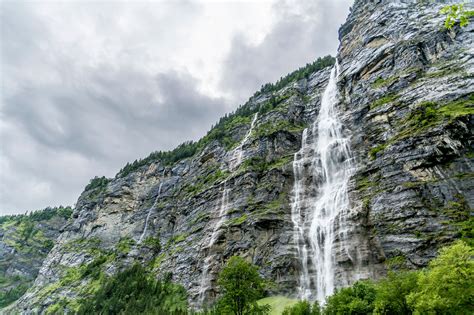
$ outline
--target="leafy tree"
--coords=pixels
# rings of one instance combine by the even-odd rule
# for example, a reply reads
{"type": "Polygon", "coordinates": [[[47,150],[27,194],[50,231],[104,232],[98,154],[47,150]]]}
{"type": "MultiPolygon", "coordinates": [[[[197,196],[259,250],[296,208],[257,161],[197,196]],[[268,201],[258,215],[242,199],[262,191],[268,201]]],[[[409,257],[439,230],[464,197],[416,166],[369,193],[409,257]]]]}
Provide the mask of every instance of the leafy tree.
{"type": "Polygon", "coordinates": [[[466,27],[469,23],[469,18],[474,16],[474,10],[465,10],[464,4],[453,4],[444,6],[439,13],[447,15],[446,17],[444,25],[446,29],[451,29],[455,25],[458,20],[461,27],[466,27]]]}
{"type": "Polygon", "coordinates": [[[219,275],[218,283],[223,292],[223,294],[218,303],[218,307],[222,313],[239,315],[250,314],[264,314],[268,312],[268,307],[259,307],[256,302],[264,296],[264,282],[258,272],[258,268],[239,256],[231,257],[219,275]]]}
{"type": "Polygon", "coordinates": [[[319,305],[316,301],[311,307],[311,305],[308,301],[304,300],[305,301],[300,301],[295,304],[296,305],[290,306],[285,308],[282,314],[283,315],[319,315],[321,314],[321,310],[319,305]]]}
{"type": "Polygon", "coordinates": [[[418,273],[414,271],[403,271],[395,273],[394,271],[388,273],[387,277],[376,284],[376,298],[374,304],[375,305],[374,314],[385,314],[389,315],[402,314],[410,314],[412,311],[406,300],[406,296],[413,292],[417,286],[418,273]]]}
{"type": "Polygon", "coordinates": [[[418,287],[416,291],[409,294],[407,298],[408,303],[414,310],[414,314],[474,314],[474,250],[463,241],[459,241],[450,246],[440,250],[440,255],[429,264],[428,270],[421,272],[417,282],[418,287]]]}
{"type": "Polygon", "coordinates": [[[375,285],[369,281],[358,281],[351,287],[341,289],[328,298],[324,310],[324,314],[332,315],[345,314],[369,314],[373,312],[376,293],[375,285]]]}

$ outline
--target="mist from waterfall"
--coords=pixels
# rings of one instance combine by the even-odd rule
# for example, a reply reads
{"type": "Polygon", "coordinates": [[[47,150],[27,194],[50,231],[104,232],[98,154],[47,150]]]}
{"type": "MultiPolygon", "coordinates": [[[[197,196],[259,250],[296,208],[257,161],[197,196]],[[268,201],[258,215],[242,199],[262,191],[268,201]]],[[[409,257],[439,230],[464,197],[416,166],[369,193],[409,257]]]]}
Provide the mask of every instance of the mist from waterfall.
{"type": "Polygon", "coordinates": [[[336,268],[335,251],[341,251],[349,255],[345,234],[348,228],[345,222],[345,215],[349,208],[349,202],[347,186],[354,169],[353,161],[349,145],[349,138],[342,133],[342,125],[335,107],[338,101],[337,81],[338,75],[338,63],[332,70],[328,84],[322,95],[320,108],[318,117],[311,127],[303,131],[301,148],[294,156],[293,168],[295,180],[293,189],[292,206],[292,219],[294,226],[294,238],[301,264],[298,293],[300,298],[312,300],[316,299],[323,304],[326,297],[332,294],[336,286],[335,279],[336,268]],[[308,187],[308,182],[313,183],[312,187],[308,187]]]}

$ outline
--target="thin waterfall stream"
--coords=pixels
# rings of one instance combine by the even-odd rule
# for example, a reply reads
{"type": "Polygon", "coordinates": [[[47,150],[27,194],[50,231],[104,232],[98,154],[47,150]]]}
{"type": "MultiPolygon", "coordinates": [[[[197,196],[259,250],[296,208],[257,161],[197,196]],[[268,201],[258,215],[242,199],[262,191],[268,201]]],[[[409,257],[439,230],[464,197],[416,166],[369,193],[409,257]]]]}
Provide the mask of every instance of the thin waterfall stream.
{"type": "Polygon", "coordinates": [[[205,248],[209,251],[204,261],[202,275],[198,294],[201,306],[204,304],[206,297],[206,293],[211,287],[211,280],[210,268],[215,255],[211,255],[211,249],[219,237],[219,231],[223,224],[224,224],[229,206],[229,195],[231,188],[228,184],[228,180],[243,161],[244,155],[243,146],[248,142],[258,118],[258,113],[255,113],[250,125],[249,129],[237,147],[232,151],[229,163],[229,169],[231,170],[231,174],[222,182],[222,193],[219,205],[219,211],[216,219],[219,219],[214,226],[208,243],[205,248]]]}
{"type": "Polygon", "coordinates": [[[149,208],[147,216],[145,222],[144,228],[141,235],[138,241],[138,244],[142,244],[141,243],[143,239],[146,234],[148,226],[149,219],[153,210],[155,207],[157,202],[161,195],[161,191],[163,183],[160,183],[157,195],[151,207],[149,208]]]}
{"type": "Polygon", "coordinates": [[[292,221],[294,225],[294,238],[301,266],[301,271],[299,279],[299,297],[303,299],[317,300],[323,304],[327,296],[331,295],[336,287],[335,275],[336,271],[335,250],[344,252],[348,255],[347,245],[345,232],[347,228],[345,221],[345,215],[349,208],[349,202],[347,186],[354,169],[354,165],[349,145],[349,138],[342,133],[343,129],[335,107],[338,101],[337,81],[338,75],[338,63],[332,70],[328,84],[322,95],[320,108],[318,117],[311,127],[303,131],[301,148],[294,156],[293,169],[295,179],[293,189],[292,208],[292,221]],[[314,180],[313,187],[307,187],[307,181],[314,180]]]}

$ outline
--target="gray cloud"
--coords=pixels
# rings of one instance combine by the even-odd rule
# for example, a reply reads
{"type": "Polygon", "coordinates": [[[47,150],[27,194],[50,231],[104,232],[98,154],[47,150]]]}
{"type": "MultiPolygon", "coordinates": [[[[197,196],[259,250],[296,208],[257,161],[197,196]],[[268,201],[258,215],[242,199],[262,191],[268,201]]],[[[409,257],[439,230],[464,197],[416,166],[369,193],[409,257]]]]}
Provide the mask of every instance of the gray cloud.
{"type": "MultiPolygon", "coordinates": [[[[347,1],[336,2],[319,0],[298,5],[280,1],[273,9],[276,13],[274,24],[261,43],[254,45],[247,43],[248,34],[234,34],[229,54],[218,60],[226,60],[208,73],[220,73],[216,80],[227,94],[203,92],[203,79],[198,72],[192,72],[185,66],[194,56],[196,47],[188,47],[189,31],[199,24],[199,19],[208,18],[203,12],[202,4],[188,1],[127,3],[123,2],[35,2],[1,1],[1,53],[2,81],[0,105],[0,214],[15,213],[62,204],[73,204],[89,179],[97,175],[113,176],[125,163],[148,155],[151,151],[171,149],[181,142],[201,137],[218,118],[247,98],[264,82],[272,81],[320,55],[332,52],[337,44],[336,25],[325,17],[330,15],[345,16],[347,1]],[[319,10],[325,10],[325,16],[320,16],[319,10]],[[229,95],[224,98],[215,95],[229,95]]],[[[196,56],[197,65],[202,65],[203,56],[196,56]]],[[[206,33],[198,32],[199,37],[206,33]]]]}
{"type": "Polygon", "coordinates": [[[248,98],[257,88],[268,82],[274,82],[281,77],[305,64],[313,61],[318,57],[330,54],[334,55],[338,46],[337,31],[347,15],[349,6],[353,0],[329,0],[301,1],[281,0],[275,4],[274,8],[278,18],[274,26],[261,42],[255,45],[248,42],[244,36],[238,34],[233,38],[231,50],[226,59],[221,82],[222,89],[230,90],[237,102],[241,102],[248,98]]]}

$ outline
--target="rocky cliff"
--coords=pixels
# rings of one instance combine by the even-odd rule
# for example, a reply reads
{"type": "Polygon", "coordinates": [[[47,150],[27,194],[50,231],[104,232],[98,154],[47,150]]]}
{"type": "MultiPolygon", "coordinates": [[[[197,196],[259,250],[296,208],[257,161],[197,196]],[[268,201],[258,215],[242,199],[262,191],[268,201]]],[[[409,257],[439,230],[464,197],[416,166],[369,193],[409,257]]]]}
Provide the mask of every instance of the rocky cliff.
{"type": "MultiPolygon", "coordinates": [[[[233,114],[226,117],[199,142],[184,144],[172,153],[156,153],[141,161],[128,165],[112,179],[97,179],[80,196],[70,221],[43,263],[34,285],[9,311],[41,312],[58,302],[74,310],[76,298],[92,293],[101,276],[92,277],[83,271],[92,265],[108,276],[138,260],[159,276],[172,272],[172,279],[186,287],[192,305],[201,305],[213,300],[217,293],[215,284],[216,276],[225,261],[233,255],[241,255],[259,266],[263,276],[274,283],[272,293],[296,295],[303,263],[297,250],[291,204],[295,201],[293,159],[302,146],[302,132],[316,121],[321,103],[321,95],[328,83],[330,67],[317,66],[308,67],[278,84],[266,86],[233,114]]],[[[425,4],[412,1],[374,1],[360,0],[355,3],[347,20],[340,30],[340,46],[338,52],[337,103],[335,108],[350,147],[354,169],[347,184],[350,208],[344,215],[346,247],[335,246],[335,274],[350,274],[349,282],[361,277],[379,277],[389,267],[420,268],[435,256],[438,247],[460,237],[470,237],[471,211],[474,202],[473,151],[474,109],[474,57],[473,42],[474,22],[465,28],[444,29],[439,4],[425,4]]],[[[307,186],[306,197],[319,193],[313,166],[308,164],[303,167],[302,183],[307,186]]],[[[336,287],[345,284],[336,277],[336,287]]],[[[303,235],[303,242],[308,242],[309,235],[303,235]]],[[[309,265],[310,273],[317,267],[309,265]]]]}
{"type": "Polygon", "coordinates": [[[9,304],[20,297],[32,284],[38,273],[43,261],[53,246],[63,227],[72,213],[72,209],[68,207],[60,207],[58,208],[48,208],[25,215],[20,215],[4,216],[0,217],[0,308],[9,304]]]}

